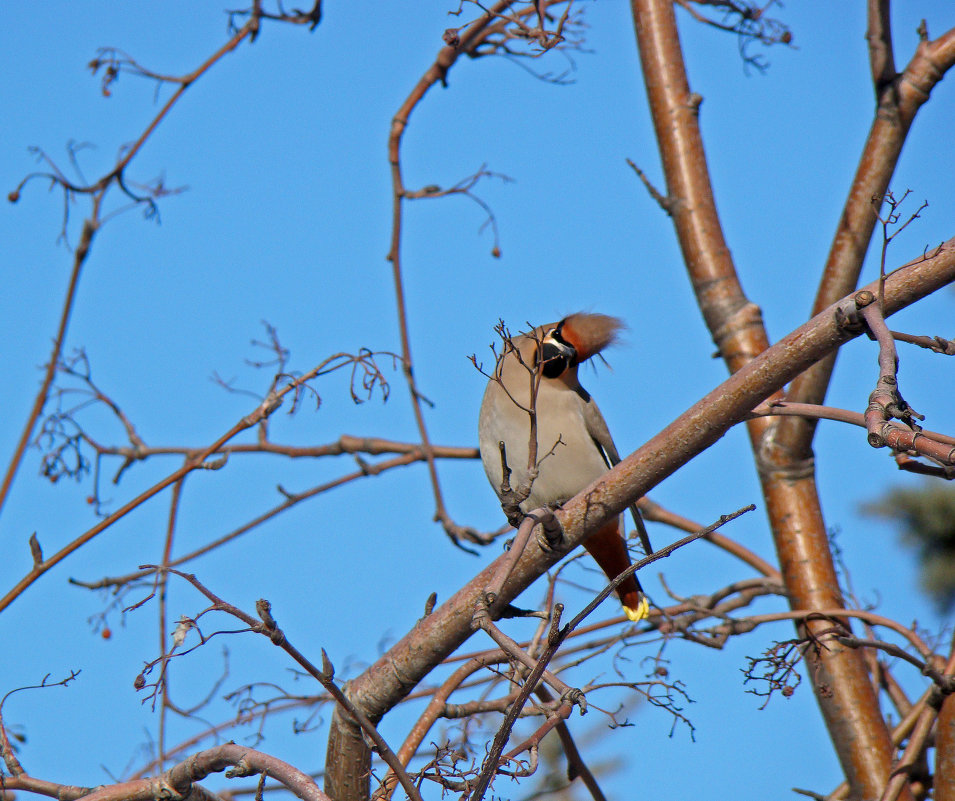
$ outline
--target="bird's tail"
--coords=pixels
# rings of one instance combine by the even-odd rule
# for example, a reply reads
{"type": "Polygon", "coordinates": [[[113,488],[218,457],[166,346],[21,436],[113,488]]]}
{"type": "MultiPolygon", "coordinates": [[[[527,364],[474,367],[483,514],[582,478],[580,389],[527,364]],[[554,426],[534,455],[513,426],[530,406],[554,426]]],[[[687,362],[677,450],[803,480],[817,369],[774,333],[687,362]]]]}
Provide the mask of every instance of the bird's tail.
{"type": "MultiPolygon", "coordinates": [[[[631,564],[623,533],[620,518],[615,518],[589,537],[583,545],[611,581],[627,569],[631,564]]],[[[648,602],[636,575],[631,575],[617,587],[616,592],[622,603],[627,617],[635,622],[647,617],[649,612],[648,602]]]]}

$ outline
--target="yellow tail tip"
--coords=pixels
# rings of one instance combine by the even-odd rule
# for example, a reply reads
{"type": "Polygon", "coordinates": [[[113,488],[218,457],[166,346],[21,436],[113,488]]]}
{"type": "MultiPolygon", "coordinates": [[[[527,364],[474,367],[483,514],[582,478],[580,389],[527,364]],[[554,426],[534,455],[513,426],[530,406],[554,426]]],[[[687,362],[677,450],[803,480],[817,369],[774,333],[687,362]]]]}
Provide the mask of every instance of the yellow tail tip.
{"type": "Polygon", "coordinates": [[[625,613],[629,620],[633,622],[638,622],[643,619],[648,618],[649,614],[649,605],[646,596],[641,593],[640,599],[639,603],[635,609],[627,606],[623,607],[625,613]]]}

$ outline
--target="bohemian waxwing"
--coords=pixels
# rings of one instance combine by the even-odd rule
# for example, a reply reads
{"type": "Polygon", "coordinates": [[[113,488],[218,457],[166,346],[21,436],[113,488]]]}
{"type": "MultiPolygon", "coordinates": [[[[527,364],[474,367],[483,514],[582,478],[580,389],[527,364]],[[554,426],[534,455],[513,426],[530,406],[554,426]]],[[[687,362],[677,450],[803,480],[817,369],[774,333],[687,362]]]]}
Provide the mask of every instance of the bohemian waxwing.
{"type": "MultiPolygon", "coordinates": [[[[623,324],[618,319],[601,314],[575,313],[558,322],[506,340],[484,395],[479,416],[479,441],[482,460],[489,481],[503,501],[502,445],[510,471],[509,485],[513,490],[527,482],[530,432],[531,385],[539,379],[536,398],[538,474],[520,508],[524,514],[542,506],[553,508],[567,501],[605,473],[620,459],[606,424],[595,402],[578,381],[578,366],[614,342],[623,324]]],[[[583,544],[609,578],[613,579],[631,565],[624,537],[623,516],[610,520],[583,544]]],[[[616,589],[628,617],[636,622],[648,615],[648,603],[635,574],[616,589]]]]}

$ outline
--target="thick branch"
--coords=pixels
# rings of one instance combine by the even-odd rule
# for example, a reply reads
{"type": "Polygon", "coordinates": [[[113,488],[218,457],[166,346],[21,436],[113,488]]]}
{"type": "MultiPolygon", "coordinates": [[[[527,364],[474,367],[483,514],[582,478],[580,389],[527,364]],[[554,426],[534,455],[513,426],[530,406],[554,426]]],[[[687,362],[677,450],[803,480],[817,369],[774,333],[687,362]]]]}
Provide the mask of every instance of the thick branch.
{"type": "Polygon", "coordinates": [[[867,15],[868,21],[866,37],[869,49],[870,69],[877,100],[881,99],[882,92],[893,82],[896,77],[890,22],[890,0],[867,0],[867,15]]]}
{"type": "Polygon", "coordinates": [[[249,775],[264,774],[274,779],[303,801],[330,801],[329,797],[320,790],[311,777],[292,766],[270,755],[232,743],[216,746],[196,754],[158,776],[102,786],[92,791],[88,788],[61,785],[24,775],[3,780],[6,790],[21,789],[65,801],[77,801],[81,798],[85,801],[150,801],[167,798],[184,798],[191,792],[198,789],[202,794],[192,794],[192,798],[208,798],[213,797],[201,788],[194,788],[192,784],[211,774],[234,768],[234,775],[249,775]]]}
{"type": "MultiPolygon", "coordinates": [[[[602,524],[619,514],[674,471],[718,440],[731,426],[743,420],[750,411],[806,367],[857,335],[838,325],[835,306],[814,318],[759,356],[694,405],[668,427],[556,512],[566,534],[563,552],[528,548],[511,573],[491,611],[496,613],[602,524]]],[[[411,691],[430,671],[459,647],[472,633],[471,621],[476,604],[500,568],[499,562],[508,558],[506,554],[492,563],[434,612],[421,620],[393,648],[348,685],[349,696],[374,723],[411,691]]],[[[891,274],[886,283],[886,313],[893,313],[955,280],[955,240],[948,242],[932,258],[921,258],[891,274]]],[[[369,769],[370,752],[366,752],[365,763],[350,762],[347,767],[354,776],[369,769]]],[[[331,744],[341,733],[341,724],[333,722],[331,744]]],[[[854,306],[852,297],[841,303],[854,306]]]]}
{"type": "MultiPolygon", "coordinates": [[[[744,295],[724,241],[709,178],[698,122],[699,95],[690,93],[671,0],[631,0],[644,78],[667,182],[667,193],[676,231],[700,309],[729,369],[743,373],[761,362],[769,342],[758,310],[744,295]]],[[[796,607],[838,606],[842,604],[810,461],[793,464],[788,453],[781,453],[776,439],[765,436],[771,424],[753,419],[748,427],[760,469],[764,495],[791,602],[796,607]]],[[[891,769],[892,751],[891,743],[860,654],[846,650],[822,653],[813,663],[815,692],[855,796],[870,797],[880,794],[891,769]]]]}
{"type": "Polygon", "coordinates": [[[699,306],[716,344],[731,370],[735,371],[768,345],[759,309],[750,303],[742,291],[717,212],[698,123],[701,97],[691,92],[685,71],[672,3],[665,0],[633,0],[632,5],[642,67],[666,180],[668,207],[699,306]]]}
{"type": "Polygon", "coordinates": [[[940,709],[936,726],[936,735],[935,770],[933,786],[935,801],[955,801],[955,695],[948,695],[943,701],[940,709]]]}
{"type": "MultiPolygon", "coordinates": [[[[829,253],[812,311],[815,314],[855,289],[878,216],[878,208],[871,200],[885,195],[915,115],[928,98],[933,87],[955,63],[955,28],[933,42],[922,41],[905,70],[880,87],[892,65],[891,40],[883,7],[887,5],[883,0],[869,0],[869,26],[870,54],[879,103],[829,253]]],[[[835,360],[834,354],[830,359],[823,360],[792,382],[786,399],[798,402],[821,404],[825,397],[835,360]]],[[[796,459],[808,454],[815,428],[812,421],[793,419],[778,422],[774,427],[776,442],[796,459]]]]}

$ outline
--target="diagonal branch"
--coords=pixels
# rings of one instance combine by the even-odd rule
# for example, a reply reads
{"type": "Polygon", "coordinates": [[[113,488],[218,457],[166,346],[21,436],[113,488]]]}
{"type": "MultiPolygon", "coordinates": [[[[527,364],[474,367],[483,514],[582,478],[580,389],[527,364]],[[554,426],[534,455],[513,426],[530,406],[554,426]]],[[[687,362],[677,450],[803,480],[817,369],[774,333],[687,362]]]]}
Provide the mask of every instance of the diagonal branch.
{"type": "MultiPolygon", "coordinates": [[[[564,530],[564,547],[556,551],[528,548],[510,574],[490,612],[495,615],[562,557],[608,520],[621,513],[678,468],[716,442],[732,426],[744,420],[750,410],[777,391],[806,367],[859,334],[840,326],[833,306],[784,338],[724,382],[599,480],[565,504],[556,514],[564,530]]],[[[423,619],[375,663],[351,681],[348,688],[351,699],[375,724],[472,634],[471,622],[475,606],[509,556],[505,554],[478,574],[447,601],[423,619]]],[[[955,239],[928,258],[920,258],[890,274],[886,282],[886,313],[893,313],[955,280],[955,239]]],[[[345,775],[360,777],[370,769],[371,751],[353,749],[340,721],[333,720],[330,747],[342,746],[342,750],[332,752],[345,775]]],[[[842,305],[855,305],[850,297],[842,305]]]]}
{"type": "MultiPolygon", "coordinates": [[[[921,41],[912,59],[901,74],[895,75],[880,88],[879,81],[885,80],[892,65],[890,32],[888,28],[886,0],[868,0],[870,53],[878,98],[878,107],[838,224],[812,310],[814,314],[852,291],[857,285],[865,256],[878,218],[878,209],[871,200],[885,195],[908,133],[918,111],[927,100],[932,89],[955,64],[955,28],[933,41],[921,41]]],[[[835,361],[834,354],[793,380],[786,399],[796,402],[821,404],[824,400],[835,361]]],[[[774,436],[783,448],[799,459],[809,452],[815,428],[812,421],[790,419],[774,425],[774,436]]]]}
{"type": "MultiPolygon", "coordinates": [[[[471,801],[482,801],[483,795],[498,770],[503,751],[517,717],[533,690],[547,674],[546,667],[568,635],[611,594],[617,585],[640,569],[669,555],[754,507],[750,506],[729,515],[724,515],[714,524],[691,534],[645,557],[612,581],[568,623],[558,629],[562,604],[556,604],[546,647],[523,684],[520,693],[509,709],[504,721],[496,734],[473,793],[470,797],[471,801]]],[[[559,720],[566,720],[575,704],[580,705],[582,712],[586,710],[586,703],[581,690],[567,687],[561,694],[561,706],[553,725],[559,720]]],[[[516,750],[502,759],[508,760],[516,750]]]]}
{"type": "MultiPolygon", "coordinates": [[[[758,310],[744,295],[723,236],[708,173],[698,118],[700,96],[690,92],[672,4],[669,0],[631,0],[644,78],[667,182],[667,195],[681,249],[704,319],[730,370],[741,374],[758,365],[766,354],[768,339],[758,310]]],[[[752,419],[748,425],[773,533],[791,603],[796,607],[840,606],[842,601],[814,479],[814,470],[808,447],[796,452],[772,432],[796,419],[784,418],[776,424],[752,419]]],[[[894,752],[861,654],[844,649],[820,653],[812,663],[817,698],[854,795],[871,798],[881,793],[891,769],[894,752]]],[[[940,77],[930,57],[938,56],[938,47],[919,47],[912,78],[940,77]]],[[[933,84],[923,79],[918,88],[926,95],[933,84]]],[[[854,286],[856,272],[850,286],[835,294],[845,296],[854,286]]],[[[869,192],[862,201],[866,206],[873,193],[869,192]]],[[[909,90],[900,82],[900,95],[909,90]]],[[[835,301],[831,294],[823,306],[835,301]]]]}
{"type": "Polygon", "coordinates": [[[0,613],[41,576],[68,556],[107,529],[121,518],[170,486],[174,485],[190,472],[200,469],[219,469],[225,463],[223,458],[211,462],[207,460],[241,432],[258,425],[269,418],[282,404],[288,394],[294,395],[300,388],[321,373],[326,366],[324,362],[290,381],[280,389],[274,390],[250,413],[242,418],[211,444],[197,451],[184,460],[183,465],[103,519],[94,526],[65,545],[53,555],[41,560],[35,560],[31,570],[12,587],[0,600],[0,613]]]}
{"type": "MultiPolygon", "coordinates": [[[[46,403],[60,358],[75,297],[80,272],[88,256],[91,244],[103,221],[100,216],[102,202],[109,188],[115,184],[135,201],[153,204],[152,199],[136,197],[127,187],[125,181],[126,168],[140,151],[160,123],[191,85],[248,37],[254,39],[259,27],[259,18],[254,13],[247,23],[240,29],[221,47],[190,74],[180,79],[178,88],[109,172],[89,186],[73,186],[58,173],[52,179],[64,189],[67,200],[76,193],[89,194],[92,204],[91,215],[85,220],[74,256],[73,267],[52,352],[38,393],[0,487],[0,509],[1,511],[38,419],[46,403]]],[[[7,197],[12,202],[17,202],[24,185],[37,175],[33,174],[25,178],[7,197]]]]}
{"type": "Polygon", "coordinates": [[[101,786],[94,789],[57,784],[24,775],[4,778],[4,790],[20,789],[64,801],[151,801],[164,798],[189,798],[199,801],[218,798],[194,783],[211,774],[226,771],[226,778],[263,774],[275,779],[297,797],[306,801],[332,801],[318,787],[311,777],[289,764],[271,755],[233,743],[226,743],[198,752],[157,776],[101,786]]]}
{"type": "Polygon", "coordinates": [[[90,247],[98,226],[98,214],[99,202],[95,200],[93,214],[84,223],[79,243],[74,253],[73,266],[52,351],[46,366],[43,380],[0,487],[0,511],[3,506],[26,449],[31,439],[38,419],[47,401],[60,359],[67,329],[71,315],[81,270],[88,256],[90,247]]]}

